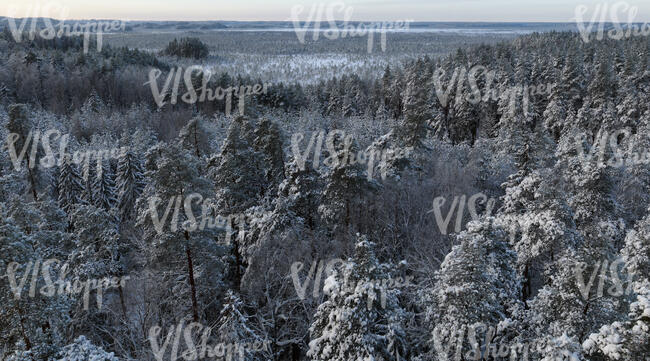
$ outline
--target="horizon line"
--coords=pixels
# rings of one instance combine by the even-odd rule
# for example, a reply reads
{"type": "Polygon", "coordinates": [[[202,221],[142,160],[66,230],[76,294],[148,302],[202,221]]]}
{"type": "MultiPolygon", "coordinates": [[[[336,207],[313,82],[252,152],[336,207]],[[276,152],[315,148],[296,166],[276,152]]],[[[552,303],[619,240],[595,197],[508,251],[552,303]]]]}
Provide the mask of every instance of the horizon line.
{"type": "MultiPolygon", "coordinates": [[[[256,22],[291,23],[294,21],[289,19],[285,20],[228,20],[224,19],[210,20],[195,20],[163,19],[158,20],[150,19],[131,19],[109,18],[70,18],[62,19],[51,17],[11,17],[4,15],[0,15],[0,18],[21,20],[26,19],[47,19],[61,21],[76,21],[95,20],[114,21],[137,22],[229,22],[243,22],[241,23],[256,22]]],[[[504,21],[482,20],[423,20],[402,19],[398,20],[349,20],[348,23],[365,23],[388,22],[432,23],[463,23],[486,24],[513,24],[517,23],[540,24],[576,24],[576,21],[544,21],[510,20],[504,21]]],[[[598,21],[592,24],[619,24],[623,25],[630,24],[638,24],[642,25],[650,23],[650,21],[639,21],[630,23],[628,22],[613,22],[609,21],[603,22],[598,21]]],[[[312,21],[311,23],[329,23],[329,20],[312,21]]],[[[347,22],[339,19],[332,21],[339,22],[347,22]]]]}

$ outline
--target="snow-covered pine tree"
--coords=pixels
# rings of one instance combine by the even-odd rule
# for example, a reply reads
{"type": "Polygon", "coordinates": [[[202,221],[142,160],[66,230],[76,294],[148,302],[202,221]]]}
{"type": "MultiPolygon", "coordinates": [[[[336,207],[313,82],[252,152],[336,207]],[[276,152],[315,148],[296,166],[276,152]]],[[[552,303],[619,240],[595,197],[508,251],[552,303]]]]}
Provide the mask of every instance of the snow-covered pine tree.
{"type": "MultiPolygon", "coordinates": [[[[23,104],[13,104],[8,107],[8,121],[6,126],[8,133],[13,133],[18,136],[13,145],[16,155],[20,156],[20,153],[25,149],[25,158],[20,162],[22,166],[26,167],[26,172],[31,188],[31,193],[34,200],[38,201],[38,193],[39,178],[36,165],[32,161],[32,150],[37,139],[36,134],[36,130],[33,123],[29,118],[27,105],[23,104]],[[26,144],[29,139],[30,143],[26,144]],[[23,166],[23,160],[25,163],[23,166]]],[[[33,161],[38,162],[38,154],[42,153],[39,147],[33,161]]]]}
{"type": "MultiPolygon", "coordinates": [[[[603,325],[598,331],[590,335],[583,345],[585,352],[594,356],[600,356],[607,360],[620,360],[643,361],[650,353],[650,214],[636,224],[634,229],[628,232],[621,254],[626,263],[623,272],[628,278],[619,280],[632,282],[632,295],[623,294],[619,296],[627,298],[628,311],[627,315],[612,323],[603,325]]],[[[623,289],[613,290],[619,293],[627,292],[629,285],[625,284],[623,289]]]]}
{"type": "Polygon", "coordinates": [[[379,263],[374,252],[374,244],[368,241],[366,237],[358,235],[355,256],[333,271],[326,280],[324,289],[328,298],[319,306],[310,329],[310,341],[307,356],[312,360],[322,361],[375,360],[396,360],[406,355],[403,324],[407,315],[398,302],[399,289],[391,289],[382,281],[391,277],[390,265],[379,263]]]}
{"type": "Polygon", "coordinates": [[[355,83],[350,90],[345,92],[343,96],[341,101],[342,105],[341,115],[346,118],[355,115],[358,111],[355,102],[354,95],[359,91],[355,83]]]}
{"type": "Polygon", "coordinates": [[[622,99],[617,105],[616,108],[617,118],[614,127],[615,129],[628,128],[635,132],[642,113],[643,109],[639,102],[643,100],[640,95],[643,91],[639,86],[638,78],[634,75],[631,74],[626,76],[627,80],[623,82],[620,92],[622,99]]]}
{"type": "Polygon", "coordinates": [[[499,103],[499,111],[501,115],[498,124],[499,129],[498,131],[499,137],[504,141],[503,148],[505,153],[509,153],[516,152],[526,141],[534,130],[533,125],[526,116],[523,102],[521,98],[522,94],[522,87],[516,87],[507,88],[506,92],[502,94],[499,103]]]}
{"type": "Polygon", "coordinates": [[[236,117],[230,126],[219,156],[212,159],[210,163],[213,167],[209,173],[215,182],[218,207],[225,215],[243,212],[254,204],[258,198],[262,196],[265,188],[264,174],[260,172],[263,163],[261,155],[253,149],[253,132],[249,121],[243,117],[236,117]]]}
{"type": "Polygon", "coordinates": [[[428,102],[429,98],[429,89],[428,82],[431,78],[431,74],[420,58],[409,69],[406,74],[406,86],[403,109],[404,118],[396,128],[395,133],[405,146],[420,147],[424,145],[423,141],[427,138],[427,134],[429,129],[428,125],[432,117],[430,113],[428,102]]]}
{"type": "Polygon", "coordinates": [[[59,354],[53,361],[119,361],[119,359],[112,353],[105,352],[101,347],[96,346],[84,336],[80,336],[72,343],[62,348],[59,354]]]}
{"type": "Polygon", "coordinates": [[[584,100],[585,85],[586,79],[584,72],[583,58],[583,54],[580,49],[571,48],[571,49],[566,56],[564,66],[561,73],[559,81],[556,82],[556,86],[560,92],[566,95],[568,103],[568,109],[574,111],[574,112],[581,108],[584,100]]]}
{"type": "Polygon", "coordinates": [[[643,284],[646,280],[650,280],[650,207],[647,216],[639,221],[634,228],[628,232],[625,241],[625,245],[621,251],[621,253],[626,263],[626,270],[628,274],[633,275],[639,285],[643,284]]]}
{"type": "Polygon", "coordinates": [[[550,100],[543,114],[544,126],[554,137],[557,142],[563,130],[566,126],[565,122],[567,117],[567,105],[564,98],[565,96],[560,87],[557,86],[552,89],[550,100]]]}
{"type": "MultiPolygon", "coordinates": [[[[38,209],[39,203],[23,203],[21,199],[15,199],[5,211],[0,209],[0,265],[7,280],[0,282],[0,346],[5,347],[10,344],[10,350],[15,350],[9,359],[20,360],[48,359],[54,356],[65,339],[66,331],[70,324],[70,302],[67,296],[59,294],[55,283],[47,288],[42,272],[33,272],[36,268],[40,271],[46,260],[55,258],[62,259],[61,245],[69,240],[63,231],[65,220],[58,222],[38,209]],[[10,265],[12,265],[13,280],[9,276],[10,265]]],[[[50,276],[54,280],[59,278],[59,270],[62,264],[49,262],[50,276]]]]}
{"type": "MultiPolygon", "coordinates": [[[[454,101],[453,106],[453,111],[454,121],[449,128],[449,133],[452,144],[458,144],[465,141],[469,141],[473,145],[478,135],[479,119],[480,110],[478,106],[469,101],[471,97],[469,86],[463,86],[461,90],[456,96],[457,101],[454,101]]],[[[463,78],[463,84],[466,82],[463,78]]]]}
{"type": "Polygon", "coordinates": [[[329,169],[326,177],[327,183],[322,193],[322,200],[318,209],[321,219],[334,231],[345,231],[353,222],[353,217],[363,209],[363,199],[368,193],[377,189],[378,185],[376,181],[368,180],[362,164],[350,160],[360,152],[355,140],[348,136],[343,139],[334,133],[332,140],[333,147],[338,151],[336,155],[330,155],[329,169]]]}
{"type": "Polygon", "coordinates": [[[316,171],[311,167],[300,168],[294,159],[286,164],[285,169],[285,177],[278,189],[278,195],[287,199],[289,209],[294,212],[298,216],[304,219],[306,224],[313,230],[319,224],[318,213],[318,207],[321,194],[321,185],[320,179],[316,171]]]}
{"type": "Polygon", "coordinates": [[[499,212],[499,219],[506,225],[511,237],[510,242],[517,253],[517,268],[522,278],[523,286],[522,301],[528,300],[544,282],[544,269],[548,262],[554,259],[566,247],[575,247],[579,242],[580,237],[575,228],[572,211],[565,200],[566,196],[558,185],[553,183],[553,170],[542,168],[522,177],[517,181],[510,179],[510,183],[506,187],[506,194],[503,199],[503,205],[499,212]]]}
{"type": "Polygon", "coordinates": [[[400,94],[403,88],[403,77],[400,70],[393,70],[387,65],[382,78],[382,85],[384,96],[384,105],[389,110],[390,114],[395,120],[402,116],[403,108],[403,100],[400,94]]]}
{"type": "Polygon", "coordinates": [[[328,97],[326,110],[325,114],[332,116],[339,114],[342,107],[342,95],[339,87],[337,86],[338,82],[335,77],[332,81],[328,82],[328,85],[326,93],[328,97]]]}
{"type": "Polygon", "coordinates": [[[253,350],[249,345],[257,344],[263,345],[265,340],[260,335],[253,325],[254,321],[252,317],[247,314],[243,303],[240,297],[230,289],[226,294],[220,314],[216,329],[216,342],[223,343],[226,347],[226,360],[233,360],[249,361],[260,360],[265,360],[266,352],[253,350]]]}
{"type": "Polygon", "coordinates": [[[423,306],[426,310],[426,317],[432,328],[431,349],[434,360],[449,360],[453,353],[458,352],[465,354],[475,347],[466,342],[464,336],[470,328],[481,323],[487,327],[498,327],[501,322],[512,322],[522,309],[520,301],[521,284],[516,272],[512,266],[515,262],[516,254],[507,243],[507,232],[496,223],[494,218],[488,217],[475,222],[468,223],[467,229],[457,236],[459,242],[446,257],[436,275],[435,285],[430,289],[424,291],[423,306]]]}
{"type": "MultiPolygon", "coordinates": [[[[560,354],[575,354],[578,360],[582,357],[579,345],[605,321],[613,319],[617,315],[618,301],[607,294],[601,295],[591,287],[591,274],[600,283],[603,275],[597,276],[596,267],[614,259],[613,250],[619,236],[621,224],[611,218],[614,208],[609,196],[607,177],[602,168],[590,163],[582,163],[576,159],[564,158],[557,165],[555,172],[565,169],[570,196],[568,202],[573,211],[573,217],[579,236],[575,245],[565,243],[559,254],[550,259],[546,266],[548,280],[544,286],[529,303],[530,308],[527,313],[528,324],[531,332],[529,336],[538,347],[532,357],[541,357],[560,354]],[[564,168],[563,163],[568,162],[568,168],[564,168]]],[[[569,228],[562,231],[570,236],[569,228]]]]}
{"type": "Polygon", "coordinates": [[[625,235],[624,231],[625,225],[623,220],[617,217],[620,213],[620,209],[613,198],[612,193],[613,181],[605,166],[596,164],[592,162],[580,162],[575,159],[569,161],[568,167],[564,174],[568,181],[568,187],[570,191],[569,204],[574,211],[574,219],[579,230],[587,242],[585,245],[594,260],[600,260],[604,258],[612,259],[617,249],[621,247],[625,235]]]}
{"type": "Polygon", "coordinates": [[[50,177],[48,182],[49,194],[52,198],[58,200],[59,196],[59,181],[58,181],[60,174],[60,167],[56,164],[55,164],[50,171],[49,174],[50,177]]]}
{"type": "MultiPolygon", "coordinates": [[[[126,276],[127,269],[126,264],[127,254],[129,249],[128,245],[120,241],[115,220],[105,209],[89,205],[82,205],[76,208],[72,216],[72,221],[75,237],[75,246],[68,258],[69,263],[73,266],[71,273],[81,279],[100,279],[126,276]]],[[[121,285],[118,289],[123,316],[127,319],[123,293],[121,285]]],[[[101,308],[96,302],[97,312],[101,312],[101,308]]],[[[89,308],[94,310],[96,306],[89,304],[89,308]]],[[[81,324],[81,329],[88,326],[81,324]]]]}
{"type": "Polygon", "coordinates": [[[266,118],[262,118],[258,123],[254,133],[255,137],[253,143],[254,149],[262,155],[264,174],[267,189],[266,193],[276,195],[278,185],[284,178],[284,160],[283,137],[279,127],[276,123],[266,118]]]}
{"type": "Polygon", "coordinates": [[[428,93],[428,102],[431,112],[431,123],[432,131],[437,138],[446,141],[450,141],[450,130],[453,114],[454,99],[453,99],[459,79],[465,73],[461,73],[458,68],[451,69],[454,63],[449,60],[439,64],[432,64],[432,81],[433,85],[428,93]]]}
{"type": "Polygon", "coordinates": [[[188,150],[199,159],[211,152],[210,134],[206,128],[205,120],[198,116],[196,116],[188,121],[188,122],[179,132],[179,140],[182,144],[184,148],[188,150]]]}
{"type": "MultiPolygon", "coordinates": [[[[501,64],[496,72],[496,80],[495,89],[496,87],[498,97],[497,102],[497,115],[499,118],[499,123],[501,123],[501,119],[505,114],[510,113],[514,114],[511,104],[516,98],[512,91],[516,90],[513,86],[513,80],[514,72],[511,63],[506,59],[503,64],[501,64]]],[[[499,124],[499,131],[501,127],[499,124]]]]}
{"type": "Polygon", "coordinates": [[[81,108],[81,112],[91,117],[92,113],[99,114],[105,114],[106,106],[99,95],[97,93],[96,89],[93,89],[81,108]]]}
{"type": "Polygon", "coordinates": [[[597,107],[613,101],[616,89],[612,65],[609,53],[603,50],[598,52],[595,62],[596,67],[594,73],[587,89],[589,96],[592,100],[592,106],[597,107]]]}
{"type": "Polygon", "coordinates": [[[549,60],[538,55],[531,60],[532,66],[529,82],[522,84],[524,88],[524,101],[529,103],[528,107],[524,106],[527,111],[528,122],[536,126],[542,121],[542,115],[547,105],[549,96],[545,94],[532,94],[531,87],[535,87],[544,86],[546,90],[550,90],[546,87],[549,83],[545,73],[545,67],[541,64],[549,60]]]}
{"type": "Polygon", "coordinates": [[[650,130],[650,112],[642,116],[642,120],[637,129],[637,133],[624,138],[612,158],[616,165],[620,165],[620,182],[623,193],[619,199],[620,204],[624,211],[626,222],[633,223],[641,219],[645,216],[647,209],[650,205],[650,165],[650,137],[648,137],[650,130]]]}
{"type": "Polygon", "coordinates": [[[625,225],[616,218],[617,208],[611,196],[611,181],[604,167],[593,161],[578,159],[575,139],[569,140],[572,133],[570,128],[561,138],[557,153],[560,159],[552,171],[557,174],[563,174],[563,180],[559,184],[567,194],[567,202],[571,209],[577,237],[571,236],[572,232],[569,221],[564,223],[569,227],[563,230],[562,237],[577,240],[563,244],[559,253],[546,262],[545,271],[548,280],[530,303],[529,322],[534,338],[542,347],[537,350],[538,355],[553,353],[543,347],[561,347],[563,352],[575,352],[575,345],[581,343],[605,321],[616,318],[619,300],[607,294],[601,295],[589,286],[590,278],[593,275],[599,283],[604,275],[597,275],[595,268],[614,260],[616,247],[622,243],[622,231],[625,225]]]}
{"type": "Polygon", "coordinates": [[[226,227],[225,223],[220,225],[215,219],[213,204],[209,204],[209,199],[214,200],[214,189],[210,181],[202,175],[199,169],[200,161],[178,142],[169,144],[161,143],[151,148],[146,154],[148,169],[146,176],[150,180],[137,202],[138,217],[136,225],[142,229],[143,233],[142,237],[148,247],[144,250],[149,257],[150,267],[160,268],[172,275],[179,275],[171,280],[172,286],[183,290],[178,296],[180,305],[169,305],[190,309],[196,323],[203,313],[202,302],[209,303],[221,290],[224,274],[222,259],[225,252],[225,246],[217,242],[217,236],[226,227]],[[184,258],[185,262],[177,263],[168,261],[180,257],[184,258]]]}

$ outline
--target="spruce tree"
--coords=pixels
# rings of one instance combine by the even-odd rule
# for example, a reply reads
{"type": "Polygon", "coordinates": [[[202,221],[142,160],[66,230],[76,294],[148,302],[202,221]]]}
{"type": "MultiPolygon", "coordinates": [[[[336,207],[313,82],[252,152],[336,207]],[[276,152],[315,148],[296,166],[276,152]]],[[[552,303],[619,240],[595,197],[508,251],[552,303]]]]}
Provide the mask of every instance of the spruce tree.
{"type": "Polygon", "coordinates": [[[119,210],[120,217],[122,221],[128,220],[132,217],[136,201],[143,191],[145,183],[144,173],[141,162],[134,152],[128,151],[124,153],[121,153],[118,161],[117,178],[118,197],[117,198],[117,206],[119,210]]]}
{"type": "Polygon", "coordinates": [[[82,183],[83,181],[76,166],[72,162],[70,157],[68,156],[63,161],[60,168],[60,172],[58,180],[59,194],[58,202],[60,207],[69,215],[71,215],[75,205],[83,202],[83,194],[84,188],[82,183]]]}
{"type": "Polygon", "coordinates": [[[101,164],[96,175],[93,179],[93,189],[94,193],[93,195],[94,205],[107,211],[110,211],[118,205],[115,191],[115,175],[111,166],[110,162],[104,161],[101,164]]]}
{"type": "Polygon", "coordinates": [[[429,89],[427,82],[431,75],[426,69],[422,60],[418,59],[414,65],[408,70],[406,77],[406,88],[403,108],[404,118],[400,125],[396,128],[396,133],[405,146],[420,147],[424,145],[423,141],[426,139],[429,128],[428,124],[432,117],[430,113],[428,103],[429,98],[427,89],[429,89]]]}

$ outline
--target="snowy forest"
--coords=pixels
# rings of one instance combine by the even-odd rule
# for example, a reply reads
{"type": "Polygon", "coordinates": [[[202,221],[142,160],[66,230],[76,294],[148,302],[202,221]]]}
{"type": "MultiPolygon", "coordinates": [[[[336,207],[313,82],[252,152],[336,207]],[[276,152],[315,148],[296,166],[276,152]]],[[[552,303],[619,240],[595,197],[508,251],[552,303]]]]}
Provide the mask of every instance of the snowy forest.
{"type": "Polygon", "coordinates": [[[576,31],[544,31],[509,36],[388,34],[388,53],[365,54],[366,38],[299,42],[293,34],[227,33],[230,51],[206,41],[209,35],[173,37],[147,47],[147,34],[108,36],[100,51],[92,40],[87,52],[80,36],[45,39],[24,34],[19,41],[6,25],[0,34],[0,361],[100,361],[135,360],[320,361],[613,360],[650,361],[650,38],[643,36],[585,41],[576,31]],[[355,66],[304,70],[290,65],[292,55],[310,64],[332,55],[314,47],[331,47],[331,53],[359,58],[355,66]],[[190,88],[221,92],[221,98],[186,101],[190,88]],[[247,56],[232,66],[238,45],[247,56]],[[269,54],[288,56],[266,64],[269,54]]]}

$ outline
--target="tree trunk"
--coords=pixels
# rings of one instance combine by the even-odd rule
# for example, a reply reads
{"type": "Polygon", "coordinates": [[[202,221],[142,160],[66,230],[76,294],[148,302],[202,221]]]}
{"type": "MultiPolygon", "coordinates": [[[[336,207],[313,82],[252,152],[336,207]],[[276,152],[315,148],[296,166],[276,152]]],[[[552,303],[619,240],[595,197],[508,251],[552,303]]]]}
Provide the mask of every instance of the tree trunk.
{"type": "Polygon", "coordinates": [[[123,315],[126,322],[127,319],[126,310],[124,299],[123,290],[121,283],[119,287],[118,287],[120,299],[122,311],[123,311],[123,315]]]}
{"type": "Polygon", "coordinates": [[[31,343],[26,333],[24,323],[24,316],[22,310],[18,304],[16,302],[16,306],[19,316],[20,323],[21,329],[21,334],[25,343],[26,350],[30,350],[32,347],[31,343]]]}
{"type": "MultiPolygon", "coordinates": [[[[583,315],[586,316],[589,310],[590,304],[589,300],[588,299],[583,310],[583,315]]],[[[579,340],[582,342],[584,339],[584,333],[585,332],[581,331],[579,336],[579,340]]]]}
{"type": "Polygon", "coordinates": [[[298,344],[294,343],[292,345],[292,361],[299,361],[300,359],[300,348],[298,344]]]}
{"type": "Polygon", "coordinates": [[[345,224],[346,228],[349,227],[350,223],[350,204],[349,200],[346,200],[346,213],[345,224]]]}
{"type": "Polygon", "coordinates": [[[36,191],[36,186],[32,170],[30,167],[29,160],[27,163],[27,168],[31,186],[32,193],[34,200],[34,201],[38,201],[38,197],[36,191]]]}
{"type": "Polygon", "coordinates": [[[242,277],[240,271],[242,264],[242,263],[238,248],[238,243],[236,238],[234,241],[233,239],[233,251],[235,259],[235,270],[234,274],[235,280],[235,284],[234,286],[237,292],[241,291],[240,290],[241,278],[242,277]]]}
{"type": "Polygon", "coordinates": [[[195,150],[197,158],[200,158],[200,154],[199,150],[197,132],[198,124],[198,120],[196,124],[195,122],[194,131],[194,132],[195,150]]]}
{"type": "Polygon", "coordinates": [[[522,300],[526,305],[526,300],[530,297],[531,293],[531,285],[530,274],[529,265],[527,262],[524,272],[524,285],[522,295],[522,300]]]}
{"type": "MultiPolygon", "coordinates": [[[[443,123],[445,128],[444,131],[447,135],[447,137],[451,140],[450,130],[449,119],[449,105],[447,105],[447,106],[443,108],[443,123]]],[[[452,139],[452,144],[454,144],[453,141],[452,139]]]]}
{"type": "MultiPolygon", "coordinates": [[[[191,289],[192,306],[193,314],[193,321],[198,323],[198,305],[196,295],[196,287],[193,272],[193,265],[190,247],[187,244],[186,249],[186,253],[188,265],[189,280],[191,289]]],[[[185,237],[189,242],[189,235],[187,231],[185,231],[185,237]]]]}

